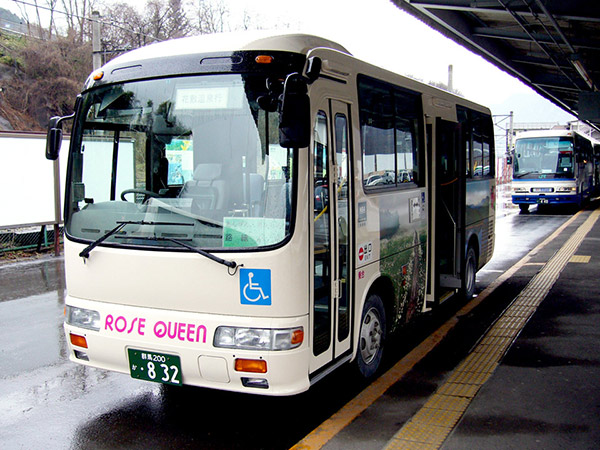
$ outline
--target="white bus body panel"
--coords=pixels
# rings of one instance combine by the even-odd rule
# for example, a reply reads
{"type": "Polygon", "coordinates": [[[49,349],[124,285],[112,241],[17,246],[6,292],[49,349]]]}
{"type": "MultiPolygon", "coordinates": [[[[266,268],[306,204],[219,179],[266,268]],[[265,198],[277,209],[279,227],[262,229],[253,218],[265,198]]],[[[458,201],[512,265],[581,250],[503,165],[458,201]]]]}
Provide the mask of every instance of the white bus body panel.
{"type": "Polygon", "coordinates": [[[249,327],[291,328],[302,326],[306,330],[308,326],[308,317],[276,319],[193,313],[121,305],[80,299],[68,296],[66,300],[67,305],[96,310],[101,314],[102,326],[98,332],[71,326],[65,323],[64,327],[67,336],[72,333],[86,338],[88,348],[75,347],[68,340],[70,360],[77,363],[123,373],[129,373],[128,348],[176,355],[180,357],[183,384],[242,392],[275,395],[289,395],[303,392],[309,388],[308,367],[309,349],[305,342],[299,348],[283,351],[256,351],[215,348],[212,341],[215,329],[221,325],[249,327]],[[236,372],[234,366],[236,358],[261,359],[266,361],[268,372],[264,374],[236,372]],[[264,378],[269,382],[269,390],[243,387],[241,377],[264,378]],[[74,350],[87,354],[90,362],[76,358],[74,350]]]}

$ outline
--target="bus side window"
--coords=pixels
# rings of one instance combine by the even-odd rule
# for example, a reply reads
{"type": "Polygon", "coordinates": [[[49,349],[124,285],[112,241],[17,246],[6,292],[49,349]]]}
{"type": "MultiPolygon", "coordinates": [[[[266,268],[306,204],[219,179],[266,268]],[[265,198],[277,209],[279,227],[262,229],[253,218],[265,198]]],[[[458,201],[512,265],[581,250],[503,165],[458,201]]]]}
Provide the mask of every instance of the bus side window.
{"type": "Polygon", "coordinates": [[[480,135],[475,134],[475,131],[473,134],[473,143],[472,166],[472,172],[474,178],[482,177],[483,173],[483,144],[480,135]]]}
{"type": "Polygon", "coordinates": [[[465,144],[466,160],[465,158],[466,164],[465,163],[466,170],[466,176],[467,178],[471,178],[472,174],[471,167],[471,159],[470,140],[468,134],[465,133],[465,138],[464,142],[465,144]]]}
{"type": "Polygon", "coordinates": [[[421,147],[419,136],[422,131],[421,98],[419,94],[381,81],[360,77],[358,90],[363,174],[363,185],[367,191],[383,188],[406,186],[406,183],[415,183],[419,186],[423,185],[423,167],[424,151],[421,147]]]}

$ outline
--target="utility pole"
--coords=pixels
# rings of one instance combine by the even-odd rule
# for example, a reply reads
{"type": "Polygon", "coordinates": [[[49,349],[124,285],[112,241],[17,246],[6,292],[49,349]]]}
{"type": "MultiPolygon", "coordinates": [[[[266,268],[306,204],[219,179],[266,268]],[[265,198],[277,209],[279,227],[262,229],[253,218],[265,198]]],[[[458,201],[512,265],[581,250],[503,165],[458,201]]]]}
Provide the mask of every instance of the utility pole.
{"type": "Polygon", "coordinates": [[[514,116],[513,111],[510,111],[509,120],[509,133],[507,145],[508,146],[507,151],[509,155],[512,150],[513,143],[514,129],[513,120],[514,116]]]}
{"type": "Polygon", "coordinates": [[[101,41],[100,34],[100,13],[97,11],[92,11],[92,45],[93,67],[94,71],[98,69],[102,66],[101,41]]]}

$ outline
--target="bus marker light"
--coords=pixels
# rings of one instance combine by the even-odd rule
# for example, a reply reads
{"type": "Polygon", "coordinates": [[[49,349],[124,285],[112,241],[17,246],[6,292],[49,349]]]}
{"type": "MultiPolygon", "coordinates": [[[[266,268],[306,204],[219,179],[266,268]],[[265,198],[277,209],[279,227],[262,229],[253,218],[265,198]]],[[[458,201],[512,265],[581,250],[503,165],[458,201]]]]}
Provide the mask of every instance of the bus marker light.
{"type": "Polygon", "coordinates": [[[267,365],[266,361],[262,360],[240,359],[239,358],[235,360],[235,370],[241,372],[263,373],[267,373],[267,365]]]}
{"type": "Polygon", "coordinates": [[[104,72],[102,71],[96,71],[92,76],[93,80],[98,81],[102,79],[104,74],[104,72]]]}
{"type": "Polygon", "coordinates": [[[88,348],[87,342],[85,337],[83,336],[78,335],[70,333],[70,340],[73,345],[84,348],[88,348]]]}
{"type": "Polygon", "coordinates": [[[269,55],[257,55],[255,59],[256,63],[261,64],[268,64],[273,62],[273,57],[269,55]]]}

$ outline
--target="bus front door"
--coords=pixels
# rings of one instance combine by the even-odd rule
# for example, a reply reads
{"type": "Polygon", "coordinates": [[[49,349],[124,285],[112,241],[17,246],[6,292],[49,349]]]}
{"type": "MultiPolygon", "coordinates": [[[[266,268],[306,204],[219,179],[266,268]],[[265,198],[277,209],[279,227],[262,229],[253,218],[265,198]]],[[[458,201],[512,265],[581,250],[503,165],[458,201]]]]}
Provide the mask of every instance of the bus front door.
{"type": "Polygon", "coordinates": [[[352,178],[350,174],[349,105],[338,100],[328,100],[323,102],[315,118],[314,139],[312,155],[313,195],[313,238],[312,255],[313,291],[311,344],[312,348],[311,373],[327,373],[325,369],[336,359],[341,360],[350,355],[351,339],[350,331],[352,307],[350,285],[351,276],[350,239],[351,230],[350,183],[352,178]]]}

